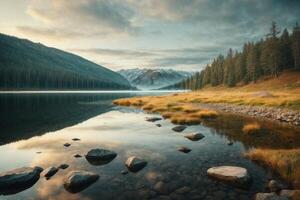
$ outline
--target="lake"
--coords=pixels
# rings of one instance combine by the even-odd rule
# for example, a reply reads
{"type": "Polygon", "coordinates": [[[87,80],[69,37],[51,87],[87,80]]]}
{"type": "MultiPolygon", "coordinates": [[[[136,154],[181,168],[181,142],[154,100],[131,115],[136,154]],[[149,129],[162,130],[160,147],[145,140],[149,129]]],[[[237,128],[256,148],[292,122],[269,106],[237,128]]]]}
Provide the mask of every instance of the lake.
{"type": "Polygon", "coordinates": [[[63,92],[21,93],[17,92],[0,94],[0,125],[1,129],[0,140],[0,172],[24,166],[39,166],[45,169],[51,166],[58,166],[64,163],[69,164],[69,168],[61,170],[49,180],[41,177],[35,185],[28,189],[13,194],[0,196],[4,200],[36,199],[43,200],[73,200],[82,199],[86,200],[107,199],[212,199],[220,200],[237,199],[243,200],[252,199],[255,193],[266,191],[266,184],[270,178],[280,179],[275,174],[245,158],[243,154],[248,150],[253,148],[286,149],[300,147],[300,131],[290,127],[268,121],[260,121],[268,132],[257,138],[242,137],[242,125],[248,121],[257,121],[254,119],[228,114],[213,120],[204,121],[201,125],[190,126],[181,133],[171,131],[174,126],[168,119],[155,122],[147,122],[145,117],[152,117],[158,115],[145,113],[138,109],[115,106],[111,103],[114,99],[139,95],[156,95],[171,92],[166,90],[164,93],[116,92],[112,93],[84,92],[63,92]],[[234,186],[222,183],[208,177],[206,173],[208,168],[222,165],[234,165],[247,168],[253,179],[250,189],[241,189],[234,186]],[[101,175],[99,180],[80,193],[72,194],[65,190],[63,183],[64,175],[73,170],[87,170],[101,175]],[[102,165],[96,165],[87,161],[84,156],[91,148],[101,148],[115,151],[118,156],[110,162],[102,165]],[[125,168],[124,163],[129,156],[137,156],[145,159],[148,163],[144,169],[136,173],[120,174],[125,168]],[[199,141],[191,141],[183,137],[185,133],[200,132],[206,137],[199,141]],[[185,154],[176,150],[182,146],[186,146],[193,150],[189,153],[185,154]],[[64,143],[70,143],[71,147],[63,147],[64,143]],[[74,154],[79,154],[83,156],[75,159],[74,154]],[[234,145],[228,145],[228,141],[232,141],[234,145]],[[77,137],[81,141],[72,141],[77,137]]]}

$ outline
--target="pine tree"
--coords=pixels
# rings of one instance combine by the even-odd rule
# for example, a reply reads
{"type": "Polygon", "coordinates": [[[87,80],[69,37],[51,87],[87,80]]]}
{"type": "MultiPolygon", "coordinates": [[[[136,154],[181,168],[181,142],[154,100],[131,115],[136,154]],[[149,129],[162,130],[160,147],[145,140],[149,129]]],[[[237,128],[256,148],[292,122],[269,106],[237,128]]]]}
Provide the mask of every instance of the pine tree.
{"type": "Polygon", "coordinates": [[[270,61],[269,62],[272,74],[274,77],[278,77],[279,69],[279,64],[280,60],[279,59],[280,55],[278,38],[277,36],[280,32],[277,27],[277,24],[274,22],[273,21],[270,29],[270,33],[267,34],[267,46],[270,57],[269,56],[270,61]]]}
{"type": "Polygon", "coordinates": [[[280,51],[281,53],[280,57],[281,57],[279,65],[280,71],[284,70],[284,69],[293,67],[294,63],[293,62],[292,45],[292,42],[288,32],[285,28],[280,38],[280,51]]]}
{"type": "Polygon", "coordinates": [[[297,22],[295,28],[294,26],[293,34],[292,39],[293,37],[292,47],[293,45],[293,51],[294,65],[295,69],[300,69],[300,28],[297,22]]]}

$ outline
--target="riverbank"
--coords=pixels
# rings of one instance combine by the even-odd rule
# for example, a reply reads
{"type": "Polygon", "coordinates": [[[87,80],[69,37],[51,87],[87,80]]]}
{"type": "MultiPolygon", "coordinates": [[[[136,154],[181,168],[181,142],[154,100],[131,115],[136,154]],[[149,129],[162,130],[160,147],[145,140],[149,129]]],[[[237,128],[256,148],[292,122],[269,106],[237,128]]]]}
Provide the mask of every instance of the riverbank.
{"type": "Polygon", "coordinates": [[[296,126],[300,126],[300,91],[299,93],[295,90],[280,92],[282,91],[274,91],[270,92],[262,91],[249,92],[239,91],[233,91],[229,92],[220,90],[214,91],[209,90],[207,91],[200,91],[152,97],[154,96],[138,97],[117,100],[113,102],[118,105],[138,107],[146,111],[159,113],[166,118],[170,118],[176,124],[176,119],[181,118],[178,122],[180,124],[184,124],[183,117],[188,125],[191,121],[194,124],[200,123],[202,117],[215,117],[217,112],[226,112],[236,114],[240,114],[255,117],[264,118],[296,126]],[[212,116],[194,115],[200,112],[208,114],[209,112],[212,116]]]}

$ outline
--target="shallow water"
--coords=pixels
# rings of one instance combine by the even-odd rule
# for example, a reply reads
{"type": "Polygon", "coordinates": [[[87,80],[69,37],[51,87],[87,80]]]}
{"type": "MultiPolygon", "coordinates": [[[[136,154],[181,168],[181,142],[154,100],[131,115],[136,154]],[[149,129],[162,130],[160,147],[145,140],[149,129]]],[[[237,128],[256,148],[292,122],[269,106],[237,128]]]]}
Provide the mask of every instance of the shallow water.
{"type": "Polygon", "coordinates": [[[265,191],[265,186],[270,175],[265,169],[246,159],[243,154],[247,149],[256,147],[277,148],[292,148],[300,146],[300,131],[281,126],[267,121],[263,122],[265,129],[272,137],[256,139],[241,137],[241,125],[254,119],[237,116],[222,116],[216,120],[204,121],[202,125],[190,126],[181,133],[175,133],[170,129],[174,126],[167,119],[153,123],[145,121],[145,117],[154,116],[136,109],[112,106],[111,101],[116,98],[132,96],[137,94],[107,94],[103,95],[95,94],[47,94],[14,96],[13,94],[0,95],[1,116],[0,120],[1,130],[0,140],[2,144],[0,148],[0,172],[23,166],[40,166],[44,168],[55,166],[65,163],[71,166],[67,169],[61,170],[48,181],[43,177],[32,187],[16,194],[5,196],[0,196],[0,199],[11,200],[28,199],[67,200],[83,199],[87,200],[106,199],[148,199],[161,197],[175,199],[251,199],[255,193],[265,191]],[[253,183],[249,189],[244,190],[210,179],[206,174],[207,168],[221,165],[234,165],[244,167],[248,169],[253,178],[253,183]],[[100,179],[82,192],[72,195],[63,188],[63,177],[70,171],[75,169],[92,171],[100,175],[100,179]],[[73,155],[77,154],[84,155],[92,148],[102,148],[115,151],[118,155],[114,160],[107,164],[99,166],[92,165],[83,157],[74,159],[73,155]],[[125,168],[124,163],[128,157],[133,155],[141,157],[148,161],[148,165],[139,172],[125,175],[119,173],[125,168]],[[198,142],[190,141],[183,137],[185,133],[200,132],[206,137],[198,142]],[[188,147],[193,150],[187,154],[179,152],[177,148],[182,146],[188,147]],[[159,192],[155,191],[154,186],[161,181],[166,186],[159,192]],[[281,143],[282,137],[288,137],[291,142],[281,143]],[[235,141],[231,147],[227,145],[228,140],[235,141]],[[67,148],[62,145],[67,142],[73,144],[67,148]],[[186,193],[179,192],[181,187],[185,187],[186,193]],[[74,142],[71,138],[80,138],[80,141],[74,142]],[[157,122],[163,127],[156,127],[157,122]]]}

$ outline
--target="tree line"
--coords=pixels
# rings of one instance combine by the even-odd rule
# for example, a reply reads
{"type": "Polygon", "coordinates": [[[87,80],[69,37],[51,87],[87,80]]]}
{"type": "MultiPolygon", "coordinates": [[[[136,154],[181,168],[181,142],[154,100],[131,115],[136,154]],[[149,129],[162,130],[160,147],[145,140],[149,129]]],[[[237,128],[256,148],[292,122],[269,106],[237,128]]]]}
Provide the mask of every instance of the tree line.
{"type": "Polygon", "coordinates": [[[16,38],[16,37],[5,35],[0,33],[0,90],[49,89],[103,89],[107,90],[128,89],[133,89],[127,80],[117,73],[89,61],[76,55],[53,48],[47,47],[39,43],[34,43],[28,40],[16,38]]]}
{"type": "Polygon", "coordinates": [[[226,56],[220,55],[214,59],[212,63],[206,66],[205,69],[186,79],[168,88],[176,88],[197,90],[202,88],[207,85],[215,86],[222,85],[233,87],[240,83],[245,84],[252,82],[256,82],[261,76],[272,76],[276,79],[283,70],[290,69],[300,70],[300,28],[297,22],[291,34],[286,28],[281,32],[275,22],[272,22],[270,32],[262,39],[256,42],[248,42],[243,45],[243,49],[240,51],[234,51],[230,48],[226,56]]]}

